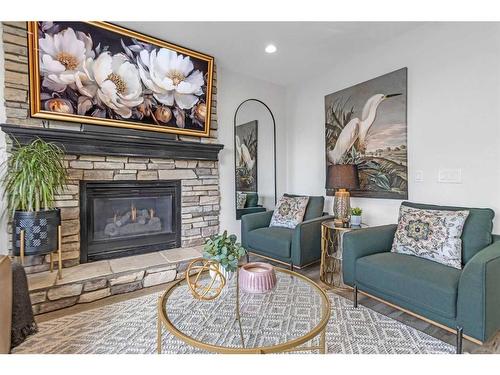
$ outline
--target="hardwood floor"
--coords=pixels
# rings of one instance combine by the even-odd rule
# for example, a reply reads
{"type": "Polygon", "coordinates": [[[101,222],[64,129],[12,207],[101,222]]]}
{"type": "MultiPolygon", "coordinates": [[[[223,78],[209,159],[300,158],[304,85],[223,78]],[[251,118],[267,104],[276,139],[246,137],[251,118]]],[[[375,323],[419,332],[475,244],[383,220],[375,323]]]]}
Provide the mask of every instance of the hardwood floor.
{"type": "MultiPolygon", "coordinates": [[[[359,294],[358,299],[358,303],[393,319],[426,333],[431,336],[450,344],[455,345],[456,338],[454,334],[433,325],[413,316],[371,298],[359,294]]],[[[80,304],[64,309],[41,315],[36,316],[36,320],[39,322],[50,320],[67,315],[89,310],[121,301],[157,292],[164,290],[165,285],[160,285],[154,287],[146,288],[130,293],[115,296],[91,303],[87,304],[80,304]]],[[[500,334],[498,337],[490,346],[494,349],[488,349],[487,345],[483,346],[464,340],[463,345],[464,352],[474,352],[478,353],[491,352],[500,348],[500,334]]],[[[319,263],[318,263],[300,270],[296,269],[296,271],[308,277],[323,286],[325,286],[319,279],[319,263]]],[[[352,292],[349,290],[333,290],[333,292],[346,298],[352,300],[352,292]]],[[[263,260],[251,254],[250,261],[254,261],[263,260]]],[[[272,262],[274,266],[286,268],[285,266],[272,262]]]]}

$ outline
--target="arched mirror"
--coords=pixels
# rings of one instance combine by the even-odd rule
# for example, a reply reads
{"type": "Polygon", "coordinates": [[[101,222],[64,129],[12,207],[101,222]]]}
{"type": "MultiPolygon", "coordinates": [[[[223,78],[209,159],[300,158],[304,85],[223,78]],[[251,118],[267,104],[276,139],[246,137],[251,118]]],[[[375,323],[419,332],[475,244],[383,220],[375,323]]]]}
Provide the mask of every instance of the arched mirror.
{"type": "Polygon", "coordinates": [[[274,115],[268,106],[259,99],[247,99],[240,104],[236,110],[234,117],[235,180],[235,186],[236,220],[246,214],[265,211],[273,209],[276,203],[276,127],[274,115]]]}

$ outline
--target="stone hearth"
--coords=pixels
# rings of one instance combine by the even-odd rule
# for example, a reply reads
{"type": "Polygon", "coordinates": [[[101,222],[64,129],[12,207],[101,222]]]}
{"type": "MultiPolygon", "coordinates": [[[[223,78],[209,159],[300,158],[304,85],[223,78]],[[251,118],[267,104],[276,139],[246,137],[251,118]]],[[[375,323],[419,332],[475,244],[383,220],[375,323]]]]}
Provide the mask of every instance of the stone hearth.
{"type": "Polygon", "coordinates": [[[63,278],[58,280],[56,271],[52,272],[48,271],[28,275],[28,281],[32,305],[35,315],[41,314],[83,303],[88,303],[114,295],[126,293],[153,286],[170,282],[183,276],[185,269],[190,261],[201,256],[202,248],[199,246],[174,249],[153,253],[100,261],[78,265],[70,268],[63,269],[63,278]]]}

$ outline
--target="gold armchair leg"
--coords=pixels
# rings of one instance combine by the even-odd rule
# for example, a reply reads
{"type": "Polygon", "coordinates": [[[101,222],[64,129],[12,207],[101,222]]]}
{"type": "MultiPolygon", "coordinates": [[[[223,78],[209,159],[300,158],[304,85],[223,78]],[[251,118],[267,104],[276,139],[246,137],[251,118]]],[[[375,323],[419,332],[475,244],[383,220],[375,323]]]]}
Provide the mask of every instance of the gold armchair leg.
{"type": "MultiPolygon", "coordinates": [[[[61,225],[59,225],[58,228],[58,273],[58,278],[61,279],[62,279],[62,234],[61,225]]],[[[51,256],[52,258],[52,253],[51,256]]]]}
{"type": "Polygon", "coordinates": [[[52,274],[53,270],[53,253],[51,253],[49,254],[50,260],[50,271],[52,274]]]}
{"type": "Polygon", "coordinates": [[[25,231],[23,228],[20,233],[20,254],[21,264],[24,265],[25,247],[25,231]]]}

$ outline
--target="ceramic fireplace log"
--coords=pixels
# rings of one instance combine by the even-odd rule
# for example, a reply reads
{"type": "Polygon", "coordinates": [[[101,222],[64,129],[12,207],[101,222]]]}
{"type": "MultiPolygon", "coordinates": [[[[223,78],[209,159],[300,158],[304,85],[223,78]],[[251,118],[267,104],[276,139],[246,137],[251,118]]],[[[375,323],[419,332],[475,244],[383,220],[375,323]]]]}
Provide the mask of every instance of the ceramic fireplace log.
{"type": "Polygon", "coordinates": [[[161,222],[160,218],[156,217],[152,218],[148,221],[148,219],[141,215],[136,222],[130,222],[126,224],[119,226],[115,223],[108,223],[105,227],[104,231],[105,235],[113,237],[118,236],[131,235],[147,233],[152,232],[156,232],[161,231],[161,222]]]}

